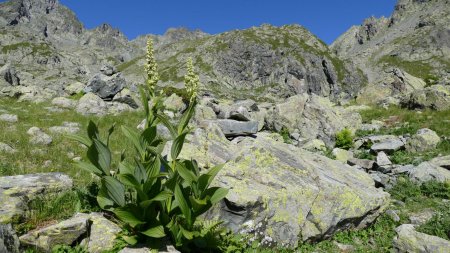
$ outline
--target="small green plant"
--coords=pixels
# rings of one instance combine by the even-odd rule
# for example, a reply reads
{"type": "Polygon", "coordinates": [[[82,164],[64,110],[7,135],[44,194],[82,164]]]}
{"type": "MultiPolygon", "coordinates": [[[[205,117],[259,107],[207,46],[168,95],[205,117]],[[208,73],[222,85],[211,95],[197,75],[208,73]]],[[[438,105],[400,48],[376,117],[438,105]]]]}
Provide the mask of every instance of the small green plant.
{"type": "Polygon", "coordinates": [[[74,247],[69,246],[65,245],[57,245],[52,249],[52,253],[87,253],[89,252],[82,247],[78,245],[74,247]]]}
{"type": "Polygon", "coordinates": [[[446,204],[441,207],[428,222],[422,225],[418,228],[418,231],[428,234],[440,237],[444,239],[449,240],[450,238],[450,205],[446,204]]]}
{"type": "Polygon", "coordinates": [[[352,131],[347,128],[342,129],[344,130],[339,131],[336,135],[336,147],[342,148],[345,149],[349,149],[353,147],[353,141],[354,135],[353,137],[352,131]]]}
{"type": "Polygon", "coordinates": [[[288,129],[285,127],[283,127],[280,132],[281,137],[282,136],[284,143],[291,144],[292,142],[291,137],[290,139],[290,134],[289,129],[288,129]]]}
{"type": "Polygon", "coordinates": [[[124,151],[116,165],[113,161],[113,154],[110,149],[109,140],[115,129],[114,124],[109,130],[105,137],[101,138],[97,125],[90,121],[87,130],[87,137],[77,136],[70,136],[88,148],[87,153],[88,162],[79,162],[78,167],[94,174],[100,178],[100,186],[97,198],[98,203],[102,209],[112,212],[123,223],[129,234],[122,238],[131,245],[142,241],[156,251],[160,246],[161,238],[169,237],[176,247],[188,252],[216,247],[212,239],[219,223],[205,225],[197,219],[228,194],[228,189],[210,186],[213,180],[224,165],[215,166],[205,173],[201,171],[196,162],[179,158],[187,135],[190,131],[189,122],[194,113],[199,80],[191,60],[188,61],[188,70],[185,81],[190,103],[177,125],[173,125],[164,113],[163,94],[155,95],[155,88],[159,78],[157,67],[153,54],[153,45],[150,39],[147,45],[147,53],[145,69],[147,73],[147,83],[140,90],[146,121],[144,130],[140,132],[125,126],[120,129],[131,143],[134,150],[134,156],[127,159],[124,151]],[[173,139],[169,157],[162,154],[166,143],[156,130],[160,123],[169,129],[173,139]]]}

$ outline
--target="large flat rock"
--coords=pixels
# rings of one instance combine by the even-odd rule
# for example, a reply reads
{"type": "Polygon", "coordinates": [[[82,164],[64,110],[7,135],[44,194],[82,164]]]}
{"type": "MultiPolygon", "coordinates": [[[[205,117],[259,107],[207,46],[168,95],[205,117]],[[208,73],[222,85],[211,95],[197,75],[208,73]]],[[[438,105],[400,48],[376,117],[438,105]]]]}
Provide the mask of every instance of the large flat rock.
{"type": "Polygon", "coordinates": [[[267,133],[260,133],[255,137],[243,137],[237,141],[230,142],[218,133],[216,127],[210,125],[209,129],[196,131],[194,136],[185,144],[181,157],[188,159],[198,159],[200,165],[209,167],[216,164],[228,161],[216,179],[215,184],[229,188],[230,192],[224,201],[207,214],[207,218],[223,220],[225,225],[237,233],[247,233],[262,240],[264,246],[276,244],[291,248],[296,247],[301,240],[316,240],[328,238],[338,231],[350,228],[362,228],[374,221],[389,203],[389,194],[374,187],[375,183],[367,173],[351,167],[342,163],[275,140],[267,133]]]}
{"type": "Polygon", "coordinates": [[[39,196],[42,196],[49,193],[59,193],[66,190],[69,190],[73,185],[72,179],[68,175],[61,173],[39,173],[37,174],[33,174],[12,176],[0,177],[0,204],[0,224],[4,224],[12,222],[22,218],[25,211],[27,210],[28,202],[33,199],[39,196]]]}

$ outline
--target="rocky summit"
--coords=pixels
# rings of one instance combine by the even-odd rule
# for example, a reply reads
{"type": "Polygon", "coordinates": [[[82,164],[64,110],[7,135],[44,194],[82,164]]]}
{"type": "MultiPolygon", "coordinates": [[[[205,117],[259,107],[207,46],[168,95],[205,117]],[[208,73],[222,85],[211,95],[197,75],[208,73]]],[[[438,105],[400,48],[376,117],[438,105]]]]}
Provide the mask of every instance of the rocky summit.
{"type": "Polygon", "coordinates": [[[299,24],[276,26],[268,24],[216,34],[182,28],[170,28],[163,35],[144,34],[130,41],[119,29],[105,23],[88,30],[72,11],[57,0],[10,0],[0,2],[0,253],[37,252],[73,253],[132,252],[321,252],[448,252],[450,240],[450,0],[398,0],[390,17],[369,17],[360,25],[355,25],[329,45],[299,24]]]}

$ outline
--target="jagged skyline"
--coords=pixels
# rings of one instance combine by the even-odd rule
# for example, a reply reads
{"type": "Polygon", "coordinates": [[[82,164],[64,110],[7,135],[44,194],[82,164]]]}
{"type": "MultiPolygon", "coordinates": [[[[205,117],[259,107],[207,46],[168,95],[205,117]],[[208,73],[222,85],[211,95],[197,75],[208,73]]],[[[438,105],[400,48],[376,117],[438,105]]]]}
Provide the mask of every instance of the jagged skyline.
{"type": "Polygon", "coordinates": [[[193,2],[173,1],[150,2],[137,0],[128,1],[126,5],[119,1],[93,1],[88,4],[79,1],[61,0],[62,3],[72,9],[87,28],[93,28],[103,23],[108,23],[120,29],[130,40],[142,34],[163,34],[167,29],[175,27],[186,27],[190,29],[199,29],[208,33],[215,34],[237,29],[244,29],[266,23],[278,26],[289,24],[299,24],[306,27],[329,45],[340,35],[353,25],[362,23],[365,18],[372,16],[388,16],[392,13],[396,0],[371,1],[367,0],[351,0],[343,2],[330,0],[318,1],[300,1],[284,0],[275,2],[267,0],[245,2],[233,0],[222,3],[201,0],[193,2]]]}

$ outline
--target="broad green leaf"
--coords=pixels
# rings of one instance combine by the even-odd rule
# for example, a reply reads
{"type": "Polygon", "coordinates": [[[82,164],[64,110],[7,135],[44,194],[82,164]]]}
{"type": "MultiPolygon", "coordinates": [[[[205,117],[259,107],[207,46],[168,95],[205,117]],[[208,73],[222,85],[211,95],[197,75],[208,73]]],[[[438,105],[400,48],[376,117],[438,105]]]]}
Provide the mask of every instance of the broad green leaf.
{"type": "Polygon", "coordinates": [[[89,139],[85,137],[78,135],[71,134],[67,134],[66,137],[70,139],[74,140],[82,144],[87,147],[91,146],[92,145],[92,141],[89,139]]]}
{"type": "Polygon", "coordinates": [[[87,132],[89,139],[94,140],[92,139],[97,139],[99,138],[99,134],[97,125],[91,120],[88,125],[87,132]]]}
{"type": "Polygon", "coordinates": [[[181,226],[180,225],[180,229],[182,234],[186,239],[191,240],[193,239],[194,235],[194,233],[190,231],[189,231],[181,226]]]}
{"type": "Polygon", "coordinates": [[[140,188],[141,185],[140,184],[132,174],[125,174],[121,173],[117,175],[117,177],[121,183],[122,182],[125,186],[126,185],[133,188],[140,188]]]}
{"type": "Polygon", "coordinates": [[[107,176],[102,179],[103,184],[105,185],[108,196],[118,205],[122,207],[125,205],[125,188],[123,184],[121,183],[116,179],[110,176],[107,176]]]}
{"type": "Polygon", "coordinates": [[[132,227],[136,227],[138,225],[144,224],[147,222],[141,220],[133,214],[133,212],[132,208],[129,208],[125,206],[126,207],[119,208],[115,208],[113,211],[114,214],[122,221],[126,223],[132,227]]]}
{"type": "Polygon", "coordinates": [[[166,126],[171,134],[173,138],[176,138],[177,134],[177,132],[172,124],[166,115],[158,114],[157,116],[158,120],[166,126]]]}
{"type": "Polygon", "coordinates": [[[96,139],[94,139],[94,144],[98,152],[98,164],[107,175],[109,174],[111,162],[111,153],[109,149],[105,144],[100,141],[96,139]]]}
{"type": "Polygon", "coordinates": [[[156,238],[162,238],[166,236],[165,232],[164,231],[164,227],[160,225],[151,228],[145,231],[141,232],[143,234],[149,237],[156,238]]]}
{"type": "Polygon", "coordinates": [[[177,202],[179,206],[189,225],[193,224],[192,223],[191,218],[191,211],[187,202],[181,189],[179,185],[177,184],[175,187],[175,199],[177,202]]]}
{"type": "Polygon", "coordinates": [[[107,193],[106,187],[103,185],[101,185],[99,192],[97,195],[97,201],[99,205],[102,209],[108,210],[111,209],[114,204],[114,203],[109,197],[107,193]]]}
{"type": "Polygon", "coordinates": [[[176,169],[179,174],[187,183],[191,184],[191,183],[196,181],[197,179],[193,172],[186,168],[184,163],[177,163],[176,168],[176,169]]]}
{"type": "Polygon", "coordinates": [[[119,170],[121,174],[134,174],[134,167],[128,163],[124,162],[120,162],[119,165],[119,170]]]}
{"type": "Polygon", "coordinates": [[[139,86],[140,97],[142,105],[143,105],[144,109],[146,115],[149,115],[149,107],[148,102],[149,100],[147,95],[143,87],[144,86],[139,86]]]}
{"type": "Polygon", "coordinates": [[[196,102],[192,102],[189,106],[188,108],[183,114],[180,120],[178,127],[178,134],[181,134],[186,128],[195,111],[195,108],[196,102]]]}
{"type": "MultiPolygon", "coordinates": [[[[226,165],[224,164],[220,164],[211,168],[205,175],[209,175],[208,176],[207,178],[206,176],[199,180],[199,187],[202,192],[206,190],[214,179],[219,171],[226,165]]],[[[200,176],[201,177],[204,175],[200,176]]]]}
{"type": "Polygon", "coordinates": [[[141,183],[145,183],[148,178],[147,177],[147,173],[145,168],[143,164],[137,159],[135,159],[136,166],[134,170],[134,174],[133,174],[138,182],[141,183]]]}
{"type": "Polygon", "coordinates": [[[147,176],[148,178],[152,178],[156,177],[160,174],[161,168],[161,161],[159,157],[155,157],[153,162],[148,165],[147,168],[147,176]]]}
{"type": "Polygon", "coordinates": [[[213,187],[206,190],[206,195],[209,196],[210,196],[210,200],[212,204],[214,204],[225,198],[228,193],[229,190],[225,188],[217,187],[213,187]]]}
{"type": "Polygon", "coordinates": [[[154,140],[157,135],[157,128],[155,125],[144,130],[141,134],[141,139],[147,143],[147,144],[151,144],[154,140]]]}
{"type": "Polygon", "coordinates": [[[151,203],[158,201],[165,201],[167,199],[172,197],[173,195],[174,194],[169,191],[163,191],[158,194],[158,195],[153,198],[152,199],[141,202],[140,205],[143,208],[148,208],[148,205],[149,207],[151,203]]]}
{"type": "Polygon", "coordinates": [[[171,158],[172,160],[176,160],[182,149],[185,139],[187,132],[182,133],[182,134],[175,138],[172,144],[171,151],[171,158]]]}
{"type": "Polygon", "coordinates": [[[94,174],[98,176],[100,176],[104,175],[104,172],[99,169],[91,163],[87,163],[82,161],[80,161],[76,163],[76,165],[77,167],[86,171],[94,174]]]}
{"type": "Polygon", "coordinates": [[[112,123],[114,124],[109,128],[108,133],[107,139],[106,143],[108,147],[109,145],[109,143],[110,137],[115,130],[116,123],[112,123]]]}
{"type": "Polygon", "coordinates": [[[122,236],[122,239],[127,243],[130,245],[132,245],[132,246],[137,244],[138,240],[138,236],[134,235],[135,236],[122,236]]]}
{"type": "Polygon", "coordinates": [[[143,155],[144,151],[140,141],[139,135],[135,130],[130,128],[126,126],[122,126],[121,129],[124,134],[133,144],[136,149],[140,155],[141,156],[143,155]]]}

